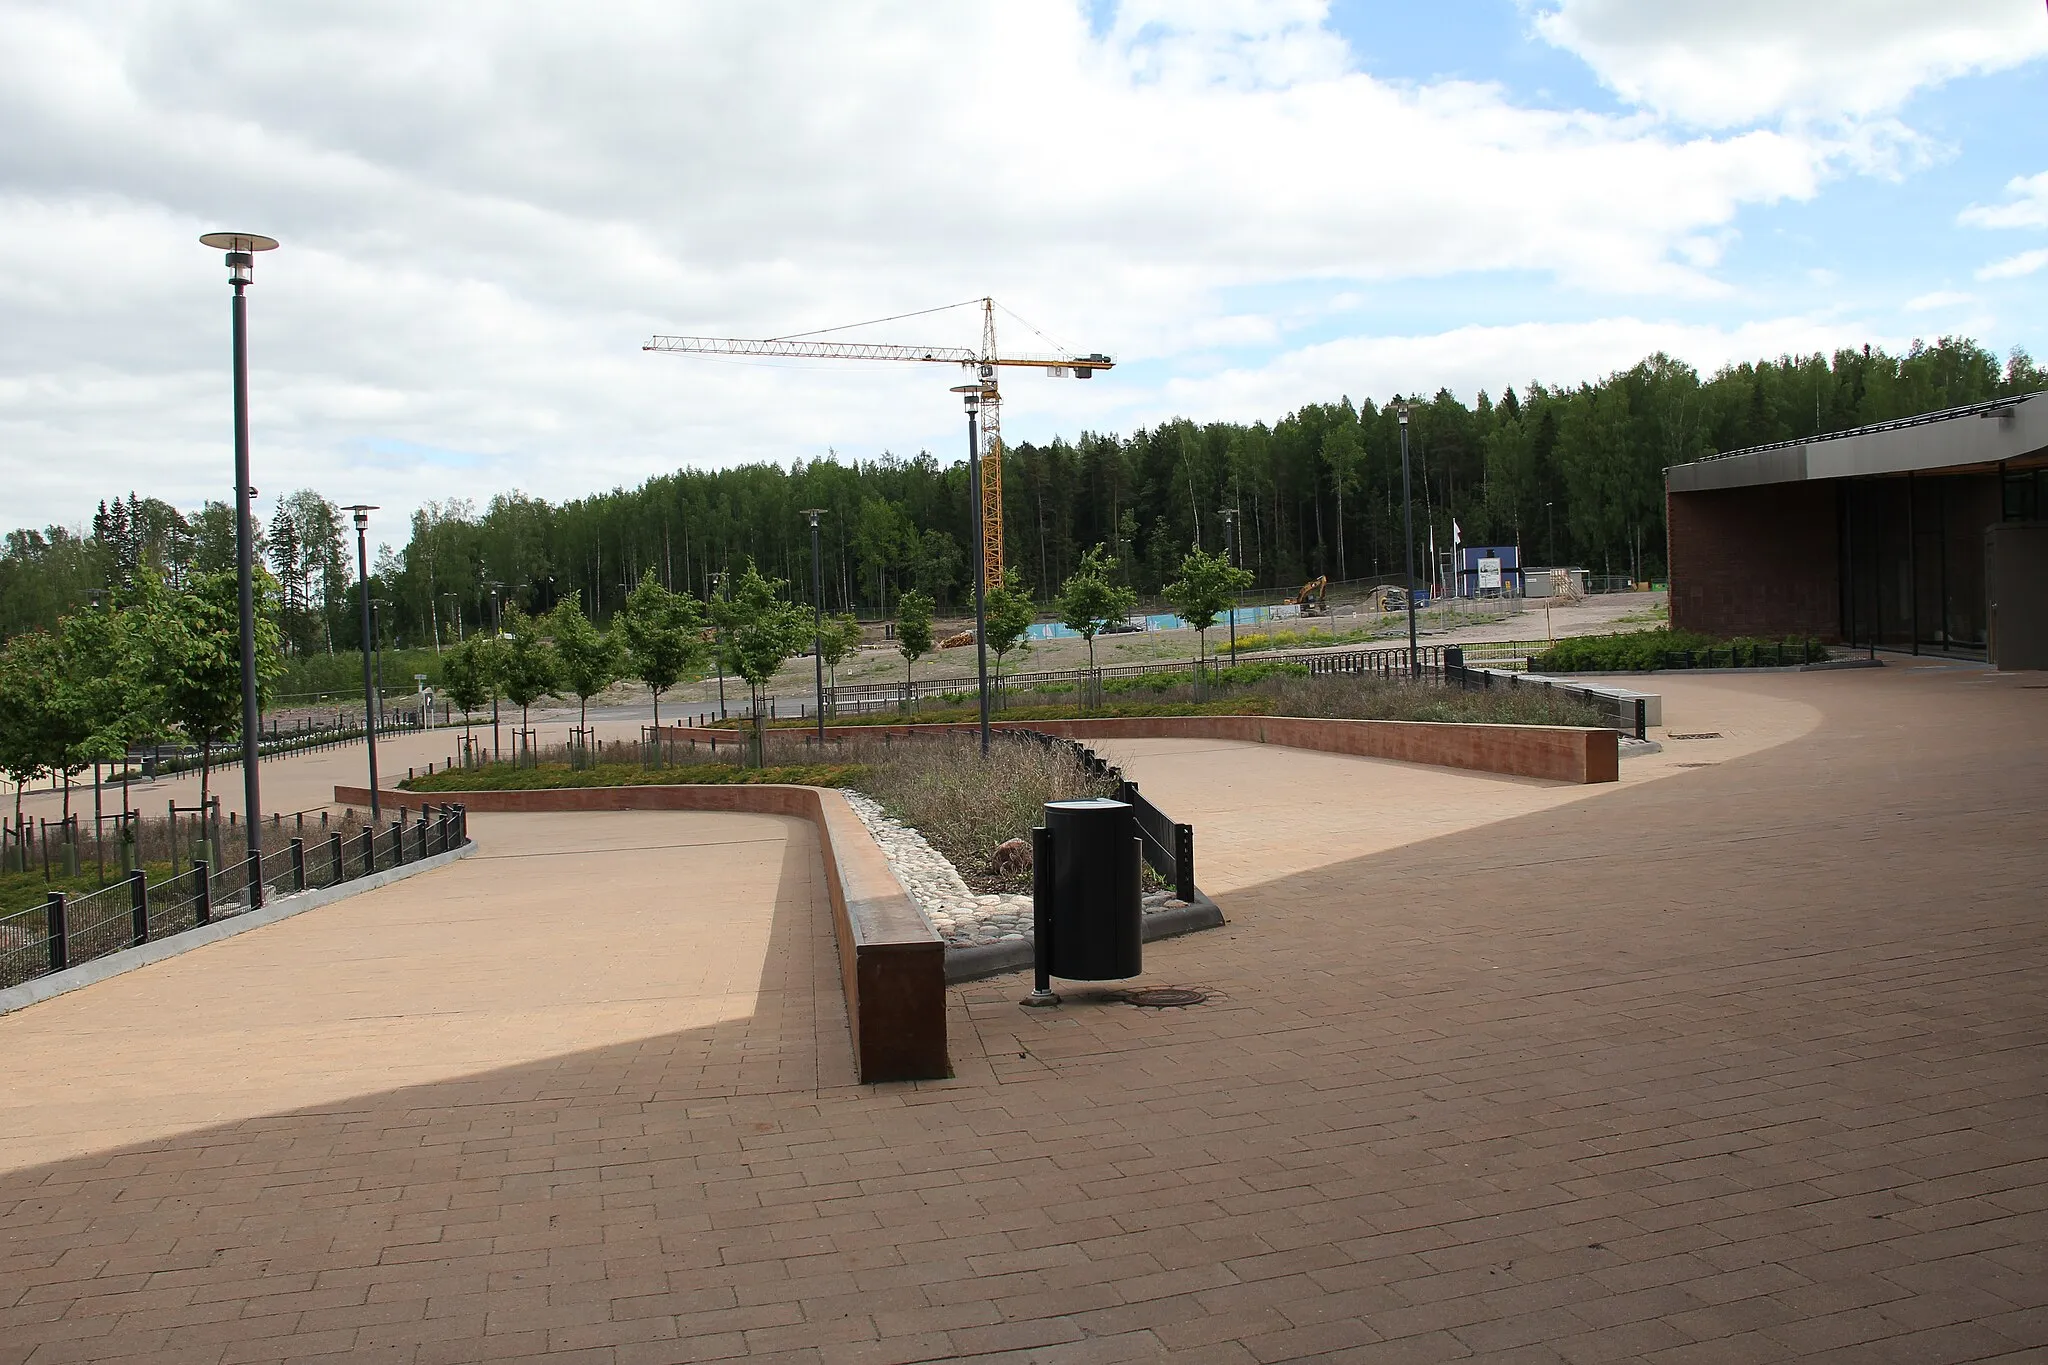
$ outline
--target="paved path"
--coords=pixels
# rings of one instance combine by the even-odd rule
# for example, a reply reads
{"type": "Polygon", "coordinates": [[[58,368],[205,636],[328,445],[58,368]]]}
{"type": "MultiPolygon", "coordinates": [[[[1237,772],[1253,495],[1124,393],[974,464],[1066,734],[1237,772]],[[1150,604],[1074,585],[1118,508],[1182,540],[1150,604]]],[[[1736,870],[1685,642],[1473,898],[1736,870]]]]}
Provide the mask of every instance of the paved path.
{"type": "MultiPolygon", "coordinates": [[[[367,747],[359,741],[311,752],[279,756],[264,760],[260,769],[261,805],[266,813],[315,812],[330,805],[335,784],[363,786],[367,784],[367,747]]],[[[423,772],[430,763],[439,768],[460,752],[461,726],[419,732],[398,732],[378,737],[380,780],[387,786],[404,778],[409,765],[423,772]]],[[[134,807],[152,818],[162,818],[171,799],[188,806],[199,799],[201,777],[196,771],[135,783],[130,795],[134,807]]],[[[223,812],[242,810],[242,777],[239,762],[212,770],[209,791],[221,799],[223,812]]],[[[30,815],[55,819],[62,807],[62,791],[45,787],[24,793],[23,806],[30,815]]],[[[592,727],[601,741],[637,739],[641,723],[631,718],[593,718],[592,727]]],[[[572,709],[565,718],[555,714],[533,723],[543,746],[564,744],[576,717],[572,709]]],[[[89,772],[84,780],[74,782],[70,809],[90,825],[93,803],[89,772]]],[[[103,798],[108,813],[121,810],[121,794],[110,786],[103,798]]],[[[474,732],[488,745],[491,730],[487,723],[474,732]]],[[[503,743],[511,745],[510,724],[504,726],[503,743]]]]}
{"type": "Polygon", "coordinates": [[[342,1104],[398,1086],[453,1085],[488,1100],[493,1072],[520,1063],[548,1069],[589,1050],[694,1031],[691,1092],[709,1096],[850,1082],[848,1049],[817,1046],[845,1028],[814,831],[807,821],[737,814],[670,816],[636,812],[617,815],[477,815],[470,820],[482,852],[468,859],[102,983],[0,1020],[8,1083],[0,1093],[0,1172],[223,1124],[263,1126],[261,1116],[314,1105],[342,1104]]]}
{"type": "MultiPolygon", "coordinates": [[[[2048,878],[2048,693],[2034,680],[1934,668],[1703,682],[1814,709],[1816,727],[1773,747],[1686,759],[1707,765],[1224,893],[1231,927],[1148,949],[1149,980],[1212,988],[1204,1006],[1149,1012],[1079,989],[1059,1012],[1021,1012],[1014,979],[955,993],[955,1081],[871,1089],[804,1075],[738,1088],[703,1062],[721,1036],[747,1064],[733,1021],[688,1025],[446,1080],[394,1076],[385,1088],[35,1165],[0,1176],[0,1360],[547,1359],[628,1364],[740,1357],[795,1361],[1654,1361],[2039,1359],[2048,1346],[2048,938],[2040,897],[2048,878]]],[[[767,959],[819,942],[816,916],[778,897],[767,959]]],[[[0,1021],[0,1051],[20,1067],[49,1011],[107,986],[0,1021]]],[[[93,1057],[141,1056],[164,1043],[143,1032],[105,1039],[93,1057]]],[[[187,996],[146,1017],[161,1035],[198,1002],[187,996]]]]}
{"type": "MultiPolygon", "coordinates": [[[[1424,767],[1385,760],[1294,750],[1248,742],[1181,739],[1102,740],[1093,747],[1123,767],[1150,800],[1197,829],[1197,876],[1203,890],[1213,896],[1425,840],[1483,828],[1515,817],[1583,801],[1613,798],[1613,788],[1424,767]]],[[[1822,719],[1815,705],[1730,679],[1660,678],[1670,725],[1650,732],[1665,748],[1621,763],[1623,787],[1664,779],[1689,768],[1751,754],[1809,733],[1822,719]],[[1713,734],[1713,739],[1671,739],[1673,735],[1713,734]]]]}

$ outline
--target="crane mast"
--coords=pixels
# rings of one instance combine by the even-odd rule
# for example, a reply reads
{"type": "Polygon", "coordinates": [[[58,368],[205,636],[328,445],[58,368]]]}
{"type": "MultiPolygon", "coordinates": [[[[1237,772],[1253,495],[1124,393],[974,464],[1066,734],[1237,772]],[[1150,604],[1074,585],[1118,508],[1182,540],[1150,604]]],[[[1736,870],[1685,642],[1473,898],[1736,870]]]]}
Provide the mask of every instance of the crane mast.
{"type": "Polygon", "coordinates": [[[981,571],[987,588],[1000,587],[1003,575],[1003,528],[1001,398],[997,375],[1001,367],[1040,367],[1053,377],[1091,378],[1096,371],[1112,368],[1115,362],[1106,353],[1002,356],[997,347],[993,298],[977,300],[984,314],[980,349],[875,343],[821,342],[799,336],[760,339],[657,335],[641,348],[645,351],[736,356],[914,362],[958,365],[973,371],[979,406],[978,448],[972,456],[979,461],[981,496],[980,517],[981,571]]]}
{"type": "Polygon", "coordinates": [[[981,386],[979,406],[980,516],[981,570],[986,588],[992,592],[1004,584],[1004,539],[1000,394],[996,379],[996,345],[992,298],[983,298],[982,362],[976,373],[981,386]]]}

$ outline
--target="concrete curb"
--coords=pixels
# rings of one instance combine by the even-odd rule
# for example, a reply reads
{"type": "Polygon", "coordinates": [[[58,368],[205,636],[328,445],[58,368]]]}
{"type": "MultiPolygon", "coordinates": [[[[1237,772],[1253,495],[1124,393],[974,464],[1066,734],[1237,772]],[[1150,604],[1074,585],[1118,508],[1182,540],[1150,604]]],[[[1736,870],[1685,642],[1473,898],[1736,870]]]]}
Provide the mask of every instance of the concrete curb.
{"type": "Polygon", "coordinates": [[[111,954],[0,991],[1,1016],[220,941],[449,864],[472,855],[479,847],[473,839],[459,848],[330,887],[275,898],[259,910],[236,915],[111,954]]]}
{"type": "MultiPolygon", "coordinates": [[[[998,943],[946,947],[945,981],[951,985],[1033,968],[1033,941],[1029,937],[998,943]]],[[[1161,911],[1142,917],[1142,941],[1151,942],[1221,926],[1226,922],[1220,908],[1197,888],[1197,900],[1182,908],[1161,911]]]]}

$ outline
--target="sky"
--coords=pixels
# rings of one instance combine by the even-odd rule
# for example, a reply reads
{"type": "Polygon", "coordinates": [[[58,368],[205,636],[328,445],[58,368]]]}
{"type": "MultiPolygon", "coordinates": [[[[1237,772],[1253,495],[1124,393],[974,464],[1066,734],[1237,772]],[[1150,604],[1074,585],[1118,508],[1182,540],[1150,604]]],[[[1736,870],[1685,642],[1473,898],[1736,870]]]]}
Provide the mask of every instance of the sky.
{"type": "MultiPolygon", "coordinates": [[[[412,508],[511,490],[560,501],[687,467],[964,450],[954,368],[932,365],[744,360],[643,353],[651,334],[777,337],[994,296],[1002,350],[1111,353],[1117,368],[1086,382],[1006,371],[1003,431],[1011,442],[1138,428],[1172,418],[1274,421],[1303,403],[1591,381],[1661,349],[1707,372],[1744,359],[1958,334],[2048,357],[2048,0],[1120,0],[877,0],[466,4],[0,1],[0,526],[86,523],[97,500],[134,491],[190,508],[233,489],[227,273],[199,233],[233,229],[278,237],[250,288],[252,440],[259,513],[297,487],[376,505],[379,538],[400,543],[412,508]]],[[[965,307],[847,331],[840,339],[976,346],[979,312],[965,307]]]]}

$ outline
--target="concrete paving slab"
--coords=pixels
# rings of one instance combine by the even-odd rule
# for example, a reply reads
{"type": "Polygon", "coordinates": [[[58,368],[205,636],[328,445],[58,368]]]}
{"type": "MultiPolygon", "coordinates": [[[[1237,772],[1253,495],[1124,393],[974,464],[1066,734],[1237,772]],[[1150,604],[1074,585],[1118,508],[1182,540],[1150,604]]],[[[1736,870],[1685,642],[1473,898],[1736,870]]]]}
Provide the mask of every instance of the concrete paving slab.
{"type": "Polygon", "coordinates": [[[481,851],[469,860],[178,957],[0,1019],[9,1082],[0,1096],[0,1171],[410,1084],[441,1082],[634,1040],[733,1025],[739,1042],[761,1049],[719,1089],[788,1084],[792,1077],[850,1077],[845,1046],[820,1047],[819,1038],[845,1037],[815,834],[807,821],[754,815],[624,813],[616,815],[478,815],[470,822],[481,851]],[[826,937],[782,942],[768,971],[777,916],[826,937]],[[788,1039],[776,1032],[791,1018],[802,1024],[788,1039]]]}
{"type": "MultiPolygon", "coordinates": [[[[1162,810],[1197,827],[1197,878],[1204,891],[1215,897],[1299,872],[1573,803],[1603,798],[1605,788],[1227,741],[1144,739],[1103,741],[1096,750],[1117,763],[1162,810]]],[[[1621,785],[1632,786],[1686,771],[1691,765],[1727,761],[1800,737],[1821,722],[1816,706],[1758,688],[1731,687],[1719,679],[1680,683],[1671,691],[1672,725],[1651,731],[1661,743],[1673,734],[1713,733],[1714,740],[1670,740],[1663,753],[1630,758],[1621,765],[1621,785]]]]}
{"type": "MultiPolygon", "coordinates": [[[[954,1080],[881,1088],[801,1073],[794,1052],[830,1031],[824,1008],[513,1059],[541,1022],[510,1021],[506,1065],[228,1120],[0,1173],[0,1349],[12,1360],[2021,1360],[2048,1351],[2048,689],[1956,668],[1689,682],[1672,725],[1725,738],[1623,783],[1471,828],[1243,886],[1228,928],[1150,946],[1143,984],[1188,984],[1212,993],[1176,1011],[1123,1005],[1111,990],[1075,986],[1058,1011],[1023,1011],[1021,979],[956,990],[954,1080]]],[[[226,1009],[235,981],[155,1000],[67,1066],[72,1090],[136,1075],[181,1018],[226,1009]]],[[[324,1038],[283,1037],[252,1051],[218,1021],[154,1094],[208,1087],[214,1055],[288,1074],[300,1047],[324,1066],[348,1066],[324,1038]]],[[[560,976],[589,983],[579,1000],[633,1006],[652,967],[581,952],[570,939],[560,976]]],[[[809,942],[779,910],[770,921],[764,976],[809,942]]],[[[24,1036],[0,1019],[0,1055],[26,1066],[64,1035],[24,1036]]],[[[297,998],[253,990],[254,1036],[297,998]]],[[[482,981],[509,970],[483,950],[459,970],[482,981]]]]}

